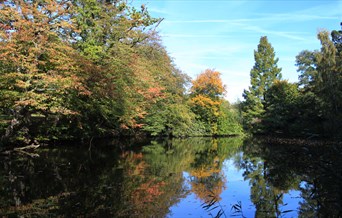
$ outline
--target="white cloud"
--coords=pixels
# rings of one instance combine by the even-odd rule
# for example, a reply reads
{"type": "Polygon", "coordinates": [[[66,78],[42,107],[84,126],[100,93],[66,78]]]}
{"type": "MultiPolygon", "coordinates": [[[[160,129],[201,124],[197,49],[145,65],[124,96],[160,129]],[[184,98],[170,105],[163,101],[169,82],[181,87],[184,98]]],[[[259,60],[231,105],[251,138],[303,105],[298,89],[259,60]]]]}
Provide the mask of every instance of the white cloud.
{"type": "Polygon", "coordinates": [[[192,20],[166,20],[165,23],[182,23],[180,24],[189,23],[234,23],[234,20],[228,19],[224,19],[220,20],[220,19],[215,20],[213,19],[206,19],[202,20],[198,19],[194,19],[192,20]]]}
{"type": "Polygon", "coordinates": [[[161,34],[162,37],[166,37],[179,38],[234,38],[234,36],[226,34],[161,34]]]}
{"type": "Polygon", "coordinates": [[[249,26],[247,25],[243,27],[243,29],[251,31],[253,31],[266,35],[274,35],[286,38],[295,40],[299,40],[304,41],[308,39],[300,36],[299,37],[300,32],[294,32],[276,31],[270,30],[262,28],[258,26],[249,26]]]}
{"type": "Polygon", "coordinates": [[[172,13],[170,13],[170,11],[166,9],[162,9],[154,7],[148,7],[148,11],[154,13],[165,15],[172,15],[172,13]]]}
{"type": "Polygon", "coordinates": [[[200,6],[197,1],[165,0],[148,9],[160,16],[165,15],[165,19],[160,26],[163,39],[168,51],[179,68],[193,77],[208,68],[214,68],[222,73],[222,79],[228,88],[228,100],[232,102],[241,97],[243,90],[249,87],[249,73],[254,63],[253,52],[257,47],[260,36],[267,35],[279,58],[278,66],[283,68],[283,77],[295,81],[298,76],[294,66],[295,62],[295,56],[302,50],[307,49],[312,50],[320,47],[316,36],[316,28],[321,27],[331,28],[332,24],[337,20],[336,29],[341,21],[342,1],[317,1],[313,2],[293,1],[284,2],[280,1],[244,1],[240,5],[240,1],[224,1],[212,3],[208,0],[201,1],[200,6]],[[278,7],[273,9],[270,5],[278,7]]]}

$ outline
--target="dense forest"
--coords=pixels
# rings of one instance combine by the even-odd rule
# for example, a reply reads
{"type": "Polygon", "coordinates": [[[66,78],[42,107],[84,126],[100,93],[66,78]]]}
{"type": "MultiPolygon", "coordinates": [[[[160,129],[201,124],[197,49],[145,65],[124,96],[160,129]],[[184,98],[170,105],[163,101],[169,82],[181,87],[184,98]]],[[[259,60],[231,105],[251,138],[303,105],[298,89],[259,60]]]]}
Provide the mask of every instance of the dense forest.
{"type": "Polygon", "coordinates": [[[250,73],[250,78],[251,84],[248,90],[245,90],[243,94],[245,101],[241,103],[244,126],[253,133],[272,133],[306,137],[310,138],[315,137],[341,137],[342,119],[342,31],[335,30],[330,33],[327,31],[321,31],[317,34],[321,44],[321,50],[310,51],[306,50],[299,53],[296,57],[296,64],[299,74],[299,82],[295,83],[291,83],[286,80],[282,80],[281,68],[277,66],[278,58],[275,58],[275,52],[273,48],[266,37],[261,37],[260,42],[257,49],[254,53],[255,63],[250,73]]]}
{"type": "Polygon", "coordinates": [[[73,1],[3,1],[0,6],[0,133],[2,144],[31,143],[54,140],[87,139],[98,137],[145,134],[154,136],[163,135],[179,137],[201,135],[234,135],[242,132],[238,114],[224,98],[226,90],[217,71],[208,69],[199,74],[193,82],[191,78],[177,68],[163,46],[156,30],[162,19],[152,18],[143,4],[139,10],[122,1],[77,0],[73,1]]]}
{"type": "Polygon", "coordinates": [[[70,1],[19,1],[1,1],[0,6],[0,133],[2,145],[32,144],[47,141],[81,139],[91,139],[95,137],[107,137],[141,135],[182,137],[189,136],[222,136],[242,134],[243,128],[254,133],[277,133],[310,137],[315,136],[340,136],[342,96],[342,31],[332,31],[331,36],[324,30],[317,35],[323,47],[318,51],[303,51],[296,57],[299,74],[299,83],[293,83],[281,79],[281,69],[277,65],[277,59],[273,48],[266,37],[262,37],[255,53],[255,64],[250,72],[251,86],[243,92],[244,101],[232,106],[225,98],[226,88],[220,77],[220,72],[212,69],[205,69],[193,80],[176,67],[161,41],[157,29],[162,19],[151,17],[146,7],[134,8],[125,1],[74,0],[70,1]]]}

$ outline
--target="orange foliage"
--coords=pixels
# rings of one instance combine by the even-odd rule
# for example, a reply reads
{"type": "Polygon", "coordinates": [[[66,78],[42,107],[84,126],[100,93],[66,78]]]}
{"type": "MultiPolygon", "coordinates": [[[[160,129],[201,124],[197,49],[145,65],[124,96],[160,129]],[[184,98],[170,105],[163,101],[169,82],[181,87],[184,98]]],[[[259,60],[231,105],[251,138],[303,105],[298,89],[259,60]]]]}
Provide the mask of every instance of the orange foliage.
{"type": "Polygon", "coordinates": [[[221,74],[217,71],[206,69],[206,70],[199,75],[198,75],[196,79],[192,81],[193,87],[192,85],[191,91],[192,93],[197,94],[207,95],[211,97],[215,97],[222,96],[226,93],[226,87],[224,86],[220,77],[221,74]]]}
{"type": "Polygon", "coordinates": [[[204,95],[198,94],[200,95],[197,95],[191,99],[191,102],[196,105],[203,107],[212,108],[219,106],[222,102],[221,100],[214,100],[204,95]]]}
{"type": "Polygon", "coordinates": [[[11,6],[5,5],[0,8],[0,21],[11,21],[11,23],[0,23],[0,61],[9,67],[2,78],[7,78],[16,73],[15,84],[14,88],[11,84],[1,84],[1,89],[13,89],[21,94],[14,105],[28,107],[34,110],[39,110],[51,113],[72,114],[78,114],[66,105],[63,98],[66,94],[75,93],[78,95],[90,95],[91,93],[83,84],[79,71],[78,65],[74,59],[74,50],[69,44],[66,38],[68,34],[61,36],[62,32],[69,32],[74,29],[70,21],[69,23],[60,18],[67,13],[66,8],[70,7],[69,3],[57,1],[44,1],[44,5],[39,2],[28,2],[20,0],[11,6]],[[65,41],[61,40],[63,37],[65,41]]]}
{"type": "Polygon", "coordinates": [[[132,194],[132,199],[135,204],[142,204],[154,202],[156,197],[157,197],[163,194],[164,192],[160,190],[167,184],[164,181],[158,182],[155,181],[155,179],[152,179],[140,185],[132,194]]]}
{"type": "Polygon", "coordinates": [[[220,180],[215,183],[214,187],[208,187],[205,182],[191,182],[192,190],[196,195],[197,197],[205,202],[211,201],[213,197],[214,197],[216,201],[220,201],[221,200],[220,196],[222,192],[226,187],[225,186],[225,182],[221,180],[220,180]]]}
{"type": "Polygon", "coordinates": [[[205,122],[210,123],[211,127],[211,132],[215,134],[217,131],[217,121],[221,113],[220,106],[224,100],[222,98],[226,92],[225,88],[220,77],[220,72],[208,69],[197,76],[196,80],[192,81],[193,85],[191,89],[191,93],[192,97],[190,101],[192,105],[192,110],[205,122]]]}
{"type": "Polygon", "coordinates": [[[120,155],[122,159],[124,159],[127,164],[126,166],[127,168],[127,174],[131,176],[134,175],[144,178],[144,171],[147,166],[146,162],[143,159],[143,154],[141,153],[136,153],[127,151],[125,152],[124,152],[120,155]]]}
{"type": "Polygon", "coordinates": [[[225,177],[221,174],[221,170],[219,164],[219,158],[215,157],[212,162],[212,163],[207,165],[203,165],[190,171],[192,191],[196,194],[196,196],[204,201],[209,201],[213,198],[210,196],[214,195],[214,196],[218,202],[220,199],[220,195],[225,188],[225,177]]]}

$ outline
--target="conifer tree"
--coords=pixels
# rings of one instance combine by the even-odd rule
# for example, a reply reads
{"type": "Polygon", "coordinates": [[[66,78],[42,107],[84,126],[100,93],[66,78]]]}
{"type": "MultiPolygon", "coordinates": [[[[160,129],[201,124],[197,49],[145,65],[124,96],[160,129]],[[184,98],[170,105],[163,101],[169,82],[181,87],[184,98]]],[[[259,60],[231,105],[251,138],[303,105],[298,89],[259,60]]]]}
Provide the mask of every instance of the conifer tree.
{"type": "Polygon", "coordinates": [[[260,123],[262,119],[262,116],[265,110],[265,94],[268,89],[272,86],[273,82],[277,79],[281,79],[281,68],[277,67],[278,58],[275,58],[275,52],[273,47],[268,41],[267,37],[263,35],[260,40],[257,50],[254,51],[254,55],[255,63],[253,67],[250,72],[250,76],[251,84],[248,90],[244,90],[243,96],[245,100],[243,104],[243,112],[242,114],[244,118],[245,127],[252,129],[253,132],[260,132],[260,123]]]}

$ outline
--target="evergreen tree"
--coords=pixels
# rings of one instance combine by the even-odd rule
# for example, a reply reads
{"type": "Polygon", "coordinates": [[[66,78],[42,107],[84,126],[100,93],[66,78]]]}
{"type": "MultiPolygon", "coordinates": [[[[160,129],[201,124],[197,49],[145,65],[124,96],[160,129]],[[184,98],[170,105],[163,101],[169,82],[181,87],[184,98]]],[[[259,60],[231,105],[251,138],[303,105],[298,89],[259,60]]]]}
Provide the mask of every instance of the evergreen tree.
{"type": "Polygon", "coordinates": [[[281,79],[281,68],[277,67],[278,58],[275,58],[275,54],[274,49],[268,41],[267,37],[263,36],[260,40],[258,47],[254,54],[255,63],[250,73],[251,85],[248,90],[244,90],[243,96],[245,100],[243,104],[243,114],[245,126],[246,127],[254,132],[260,132],[262,117],[265,110],[265,94],[268,89],[272,86],[273,82],[277,79],[281,79]]]}

